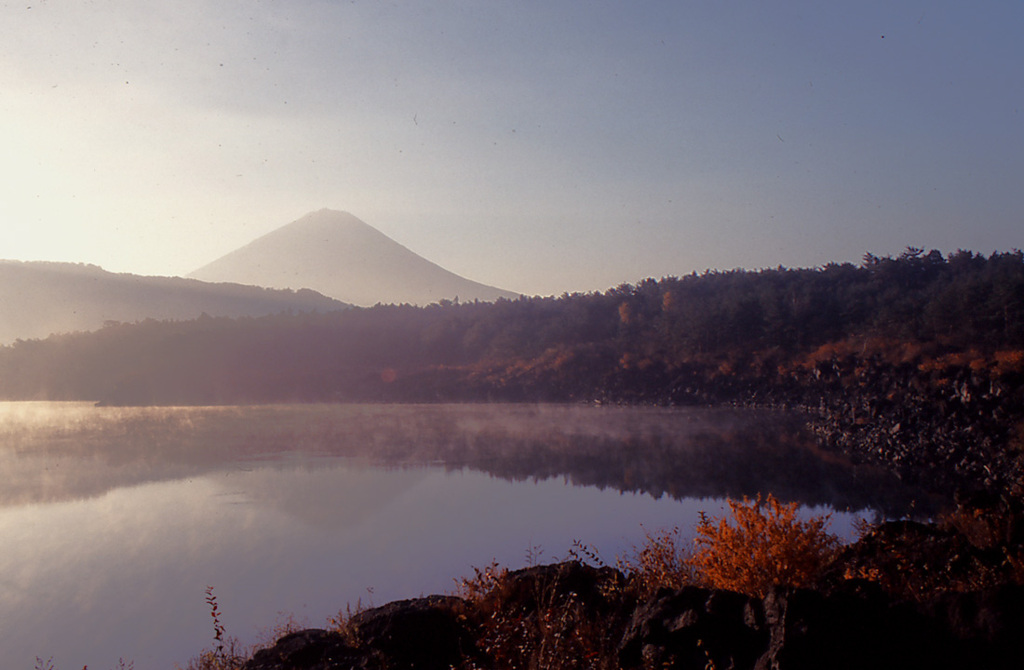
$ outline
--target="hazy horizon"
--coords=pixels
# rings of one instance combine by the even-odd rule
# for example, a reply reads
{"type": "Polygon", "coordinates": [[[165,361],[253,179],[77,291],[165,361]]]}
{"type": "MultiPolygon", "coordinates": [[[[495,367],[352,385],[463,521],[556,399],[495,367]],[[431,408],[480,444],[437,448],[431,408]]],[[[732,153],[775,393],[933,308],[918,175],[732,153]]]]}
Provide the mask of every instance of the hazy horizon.
{"type": "Polygon", "coordinates": [[[893,256],[909,245],[950,252],[963,248],[986,254],[1023,247],[1024,99],[1024,7],[1008,3],[865,2],[848,5],[809,3],[434,3],[419,5],[298,1],[281,5],[247,1],[166,5],[150,1],[105,0],[80,6],[46,2],[0,7],[3,156],[0,160],[0,258],[91,263],[115,272],[180,277],[321,207],[348,211],[415,253],[467,279],[530,295],[606,289],[621,283],[710,269],[800,267],[859,260],[865,252],[893,256]]]}

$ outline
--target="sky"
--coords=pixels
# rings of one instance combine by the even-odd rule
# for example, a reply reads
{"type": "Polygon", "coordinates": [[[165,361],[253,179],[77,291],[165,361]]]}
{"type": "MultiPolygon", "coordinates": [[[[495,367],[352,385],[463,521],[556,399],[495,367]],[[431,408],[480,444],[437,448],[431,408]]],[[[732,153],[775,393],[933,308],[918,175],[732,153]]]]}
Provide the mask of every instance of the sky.
{"type": "Polygon", "coordinates": [[[532,295],[604,290],[622,283],[716,269],[815,266],[901,252],[907,246],[988,253],[1024,248],[1024,3],[999,0],[770,1],[434,0],[427,2],[273,0],[25,0],[0,3],[0,258],[94,263],[114,272],[181,276],[317,208],[345,209],[425,258],[473,280],[532,295]]]}

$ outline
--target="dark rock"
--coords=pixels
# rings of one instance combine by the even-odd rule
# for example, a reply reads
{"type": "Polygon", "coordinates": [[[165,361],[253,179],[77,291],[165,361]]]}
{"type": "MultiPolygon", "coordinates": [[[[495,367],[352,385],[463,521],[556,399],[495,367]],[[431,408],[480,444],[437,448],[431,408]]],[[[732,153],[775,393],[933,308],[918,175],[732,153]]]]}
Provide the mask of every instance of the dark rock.
{"type": "Polygon", "coordinates": [[[466,625],[466,603],[462,599],[448,596],[431,596],[423,598],[393,602],[383,606],[358,613],[351,618],[345,634],[315,629],[306,630],[284,636],[272,647],[259,651],[243,666],[243,670],[445,670],[463,663],[473,650],[473,635],[466,625]]]}
{"type": "Polygon", "coordinates": [[[451,596],[430,596],[417,599],[398,601],[356,614],[349,620],[349,627],[358,647],[375,650],[386,658],[388,670],[445,670],[460,663],[473,649],[473,635],[467,626],[466,603],[463,599],[451,596]]]}
{"type": "Polygon", "coordinates": [[[824,596],[817,592],[801,589],[773,589],[766,597],[763,603],[765,620],[770,632],[770,638],[767,651],[756,661],[756,670],[794,670],[808,668],[824,667],[825,653],[825,637],[821,619],[824,596]]]}
{"type": "Polygon", "coordinates": [[[766,653],[756,662],[755,670],[858,670],[869,667],[875,670],[923,668],[957,668],[937,625],[912,607],[893,604],[877,587],[857,579],[828,594],[812,590],[775,587],[764,599],[765,618],[770,631],[770,640],[766,653]]]}
{"type": "Polygon", "coordinates": [[[377,670],[384,668],[382,660],[379,656],[368,650],[357,649],[349,645],[341,634],[318,629],[308,629],[284,636],[272,647],[258,651],[242,666],[242,670],[377,670]]]}
{"type": "Polygon", "coordinates": [[[984,590],[964,593],[946,593],[925,604],[924,611],[942,625],[944,638],[952,641],[958,649],[959,656],[967,666],[993,668],[1019,668],[1024,666],[1024,586],[1010,584],[984,590]]]}
{"type": "Polygon", "coordinates": [[[609,567],[594,567],[578,561],[567,561],[554,564],[534,566],[510,572],[504,580],[501,602],[503,608],[517,610],[527,614],[536,610],[541,601],[561,600],[570,597],[596,616],[605,616],[622,604],[608,599],[608,593],[622,594],[625,578],[620,571],[609,567]]]}
{"type": "MultiPolygon", "coordinates": [[[[618,611],[600,587],[602,580],[617,578],[615,572],[567,563],[518,571],[499,606],[512,608],[512,617],[529,616],[530,608],[545,607],[536,597],[540,593],[582,604],[585,598],[597,610],[583,609],[603,625],[620,666],[625,669],[653,667],[671,669],[716,667],[722,670],[859,670],[866,667],[875,670],[950,670],[973,667],[999,670],[1022,667],[1024,657],[1024,586],[1014,585],[963,593],[949,592],[924,600],[899,600],[886,593],[878,583],[861,579],[841,579],[820,590],[774,587],[763,600],[728,591],[689,587],[677,590],[664,589],[647,600],[618,611]],[[632,616],[620,627],[618,620],[629,612],[632,616]]],[[[446,670],[451,667],[501,667],[477,648],[473,606],[460,598],[436,596],[396,602],[354,615],[345,633],[305,630],[282,637],[273,647],[257,652],[242,670],[446,670]]]]}
{"type": "Polygon", "coordinates": [[[768,637],[760,602],[738,593],[694,587],[685,587],[677,591],[664,589],[646,602],[638,606],[623,636],[619,649],[619,662],[623,668],[653,667],[664,668],[703,668],[712,662],[716,668],[750,668],[765,649],[768,637]]]}

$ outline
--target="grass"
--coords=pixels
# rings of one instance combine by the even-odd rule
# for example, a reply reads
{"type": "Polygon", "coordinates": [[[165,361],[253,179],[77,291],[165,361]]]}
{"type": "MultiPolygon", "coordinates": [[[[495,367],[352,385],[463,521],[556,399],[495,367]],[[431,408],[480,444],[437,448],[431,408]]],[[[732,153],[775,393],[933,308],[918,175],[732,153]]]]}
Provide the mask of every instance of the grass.
{"type": "Polygon", "coordinates": [[[202,651],[187,663],[184,670],[238,670],[252,652],[252,649],[243,649],[236,638],[226,636],[226,629],[221,618],[221,613],[216,595],[212,586],[207,586],[205,590],[205,601],[210,611],[214,631],[212,647],[202,651]]]}
{"type": "MultiPolygon", "coordinates": [[[[518,668],[524,670],[563,668],[567,670],[604,670],[617,667],[613,636],[608,635],[608,621],[595,613],[600,612],[581,594],[567,587],[565,576],[556,571],[544,570],[510,572],[495,563],[482,569],[476,568],[474,576],[460,580],[457,594],[468,601],[478,629],[478,646],[483,658],[468,660],[464,670],[483,668],[518,668]]],[[[601,596],[605,598],[616,596],[611,588],[601,596]]]]}
{"type": "Polygon", "coordinates": [[[227,635],[218,601],[212,586],[207,586],[205,592],[205,601],[209,609],[213,625],[213,644],[188,661],[184,668],[177,666],[177,670],[239,670],[245,662],[258,650],[273,645],[279,638],[307,627],[306,623],[287,613],[282,613],[276,623],[260,633],[256,642],[249,645],[242,645],[237,638],[227,635]]]}
{"type": "Polygon", "coordinates": [[[696,582],[689,554],[682,542],[681,528],[676,526],[668,529],[660,529],[653,532],[646,531],[646,541],[642,546],[634,548],[631,554],[617,559],[617,567],[628,576],[633,587],[641,597],[650,596],[662,588],[678,589],[696,582]]]}

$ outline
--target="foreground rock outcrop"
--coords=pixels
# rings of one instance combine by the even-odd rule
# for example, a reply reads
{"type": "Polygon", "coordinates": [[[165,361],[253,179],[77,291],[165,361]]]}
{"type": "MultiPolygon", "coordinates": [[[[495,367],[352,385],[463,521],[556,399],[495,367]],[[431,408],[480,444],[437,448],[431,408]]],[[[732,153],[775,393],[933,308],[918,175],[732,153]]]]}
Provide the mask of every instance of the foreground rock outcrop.
{"type": "MultiPolygon", "coordinates": [[[[817,588],[774,587],[762,598],[694,585],[642,594],[633,589],[627,576],[615,569],[572,562],[533,567],[474,582],[465,597],[437,596],[397,602],[355,614],[340,631],[304,630],[281,638],[274,646],[259,652],[243,666],[245,670],[437,669],[452,668],[712,668],[740,670],[898,669],[1019,668],[1024,664],[1024,591],[1017,574],[994,577],[998,569],[1020,569],[1019,557],[1002,560],[955,531],[899,522],[885,525],[842,551],[817,588]],[[899,584],[883,578],[896,555],[916,547],[946,561],[949,551],[966,551],[973,563],[959,574],[947,574],[946,588],[913,595],[914,585],[927,583],[910,574],[899,584]]],[[[921,556],[899,569],[913,572],[921,556]]],[[[1010,547],[1001,544],[1002,555],[1010,557],[1010,547]]]]}
{"type": "Polygon", "coordinates": [[[243,666],[247,670],[332,670],[336,668],[434,670],[446,670],[476,656],[475,643],[470,627],[466,626],[468,603],[460,598],[448,596],[432,596],[417,599],[398,601],[357,613],[350,619],[344,632],[307,629],[284,636],[271,648],[259,651],[243,666]]]}

